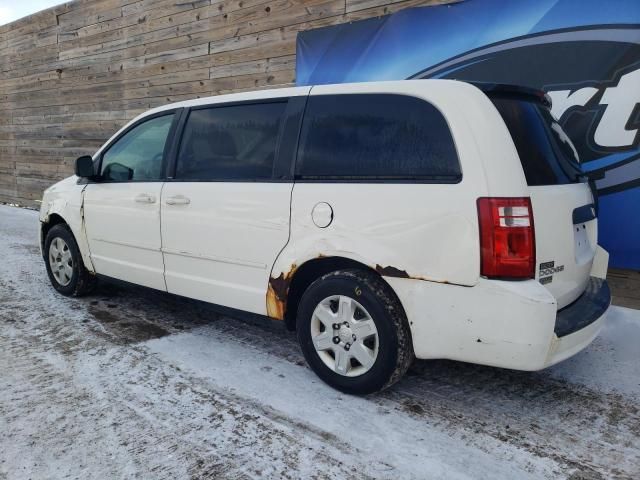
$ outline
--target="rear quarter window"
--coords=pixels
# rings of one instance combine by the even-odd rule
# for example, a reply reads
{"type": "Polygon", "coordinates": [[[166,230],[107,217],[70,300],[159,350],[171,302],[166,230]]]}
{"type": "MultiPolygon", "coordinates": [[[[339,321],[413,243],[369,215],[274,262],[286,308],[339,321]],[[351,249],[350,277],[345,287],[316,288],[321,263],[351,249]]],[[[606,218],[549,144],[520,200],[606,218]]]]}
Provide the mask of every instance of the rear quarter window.
{"type": "Polygon", "coordinates": [[[341,94],[311,96],[308,101],[302,127],[300,148],[296,169],[296,177],[304,179],[369,180],[419,180],[451,183],[461,180],[461,171],[453,139],[445,118],[439,110],[429,103],[414,97],[390,94],[341,94]]]}

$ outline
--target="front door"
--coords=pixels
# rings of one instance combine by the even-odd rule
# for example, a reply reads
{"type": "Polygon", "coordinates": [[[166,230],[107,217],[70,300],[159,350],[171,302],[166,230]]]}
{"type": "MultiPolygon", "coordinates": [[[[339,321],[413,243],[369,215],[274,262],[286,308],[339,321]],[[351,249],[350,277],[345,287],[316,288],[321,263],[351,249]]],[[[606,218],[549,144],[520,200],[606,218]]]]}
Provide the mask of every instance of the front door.
{"type": "Polygon", "coordinates": [[[92,261],[97,273],[107,276],[158,289],[165,290],[164,269],[161,247],[160,226],[160,201],[165,173],[166,146],[174,117],[173,112],[139,122],[113,142],[102,155],[100,166],[100,181],[87,185],[84,195],[84,212],[86,231],[92,261]]]}
{"type": "Polygon", "coordinates": [[[260,314],[266,314],[265,300],[270,270],[278,254],[288,241],[290,202],[292,181],[274,179],[276,150],[287,101],[272,100],[268,102],[192,109],[187,119],[177,158],[175,178],[166,183],[162,194],[161,219],[166,284],[169,292],[260,314]]]}

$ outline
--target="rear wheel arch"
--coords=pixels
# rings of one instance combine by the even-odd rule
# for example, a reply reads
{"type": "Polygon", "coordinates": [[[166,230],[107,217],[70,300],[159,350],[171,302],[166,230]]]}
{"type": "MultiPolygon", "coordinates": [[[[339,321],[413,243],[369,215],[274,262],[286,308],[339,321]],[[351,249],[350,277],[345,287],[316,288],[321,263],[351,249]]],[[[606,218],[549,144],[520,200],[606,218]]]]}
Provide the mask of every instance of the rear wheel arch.
{"type": "MultiPolygon", "coordinates": [[[[301,298],[309,286],[316,280],[329,273],[341,270],[354,269],[371,273],[380,278],[397,298],[395,292],[382,275],[373,268],[361,262],[346,257],[336,256],[321,256],[306,261],[297,267],[293,267],[288,273],[281,273],[278,277],[270,279],[269,288],[271,299],[267,302],[273,304],[274,300],[281,302],[280,311],[284,310],[283,319],[289,330],[296,330],[296,317],[301,298]]],[[[271,317],[274,309],[270,308],[271,317]]]]}
{"type": "Polygon", "coordinates": [[[325,274],[311,284],[303,294],[296,317],[298,339],[308,365],[325,382],[341,391],[352,394],[366,394],[376,392],[391,386],[403,376],[414,359],[412,337],[404,309],[394,291],[380,274],[370,269],[352,268],[342,269],[325,274]]]}

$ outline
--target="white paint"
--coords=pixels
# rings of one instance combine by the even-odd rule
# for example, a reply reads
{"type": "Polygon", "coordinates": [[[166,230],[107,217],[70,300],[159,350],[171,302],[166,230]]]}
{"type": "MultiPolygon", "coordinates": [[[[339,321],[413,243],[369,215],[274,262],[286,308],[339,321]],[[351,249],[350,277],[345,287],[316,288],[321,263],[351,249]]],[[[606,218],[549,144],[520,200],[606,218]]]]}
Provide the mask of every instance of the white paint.
{"type": "Polygon", "coordinates": [[[266,314],[266,292],[270,271],[276,257],[289,239],[289,214],[292,183],[262,183],[254,182],[234,183],[212,182],[167,182],[162,193],[161,220],[166,283],[169,292],[260,314],[266,314]],[[179,195],[190,198],[189,205],[169,205],[166,200],[179,195]]]}
{"type": "Polygon", "coordinates": [[[95,183],[86,185],[84,203],[86,233],[92,260],[97,272],[107,276],[158,289],[165,290],[164,269],[161,247],[160,226],[160,199],[163,182],[133,182],[131,183],[95,183]],[[138,201],[143,196],[147,197],[147,201],[138,201]]]}
{"type": "MultiPolygon", "coordinates": [[[[40,212],[40,222],[49,222],[51,215],[57,215],[64,219],[77,240],[83,259],[83,263],[88,270],[93,272],[95,270],[89,253],[89,249],[82,219],[84,185],[77,185],[78,177],[71,176],[55,184],[44,191],[40,212]]],[[[44,240],[42,229],[39,234],[40,239],[39,245],[41,249],[45,239],[44,240]]]]}
{"type": "MultiPolygon", "coordinates": [[[[555,267],[563,267],[562,271],[553,274],[553,281],[545,286],[557,300],[558,308],[562,308],[575,300],[582,292],[588,282],[597,243],[597,219],[574,225],[572,216],[574,208],[594,203],[591,191],[586,183],[576,183],[576,184],[528,187],[533,208],[536,239],[536,255],[538,264],[553,261],[555,267]],[[581,256],[576,256],[576,252],[581,252],[581,256]],[[579,247],[579,240],[583,241],[579,247]]],[[[540,268],[536,267],[536,279],[539,279],[540,268]]]]}
{"type": "Polygon", "coordinates": [[[592,267],[591,275],[598,278],[606,279],[607,272],[608,268],[609,258],[609,253],[602,248],[599,244],[596,249],[596,253],[593,260],[592,267]]]}

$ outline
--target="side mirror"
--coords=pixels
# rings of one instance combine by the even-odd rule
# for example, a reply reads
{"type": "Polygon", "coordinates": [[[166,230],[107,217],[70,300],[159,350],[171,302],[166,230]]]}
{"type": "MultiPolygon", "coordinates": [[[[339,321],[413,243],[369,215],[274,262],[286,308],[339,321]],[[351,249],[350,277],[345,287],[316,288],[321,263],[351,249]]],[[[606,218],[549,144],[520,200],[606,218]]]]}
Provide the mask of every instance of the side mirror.
{"type": "Polygon", "coordinates": [[[82,178],[89,178],[95,176],[93,161],[92,157],[88,155],[84,155],[76,159],[75,168],[75,175],[82,178]]]}

